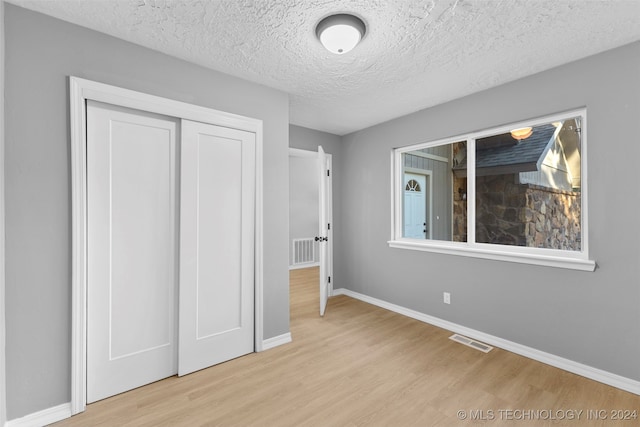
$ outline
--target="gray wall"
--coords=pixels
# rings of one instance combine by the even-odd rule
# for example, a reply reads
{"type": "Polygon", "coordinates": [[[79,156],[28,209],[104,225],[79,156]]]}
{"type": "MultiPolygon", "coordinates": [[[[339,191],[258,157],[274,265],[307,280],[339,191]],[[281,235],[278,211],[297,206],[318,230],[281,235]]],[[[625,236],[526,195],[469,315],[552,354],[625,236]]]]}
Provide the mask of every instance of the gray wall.
{"type": "Polygon", "coordinates": [[[264,263],[264,339],[289,333],[288,283],[288,96],[284,93],[219,73],[95,32],[7,4],[5,12],[6,40],[6,217],[7,415],[12,419],[70,401],[71,293],[71,237],[70,162],[68,76],[71,75],[264,120],[264,216],[266,249],[264,263]]]}
{"type": "Polygon", "coordinates": [[[632,127],[640,119],[640,42],[620,48],[445,104],[396,119],[343,137],[341,168],[341,226],[348,236],[342,240],[340,257],[336,257],[335,269],[341,286],[367,295],[636,380],[640,380],[640,249],[637,226],[640,204],[635,163],[640,156],[640,142],[632,127]],[[392,148],[442,138],[584,106],[587,107],[589,230],[590,256],[599,264],[594,273],[389,248],[387,242],[390,237],[390,153],[392,148]],[[452,305],[442,304],[442,291],[451,292],[452,305]]]}
{"type": "Polygon", "coordinates": [[[334,155],[333,161],[335,162],[341,151],[341,142],[342,140],[340,136],[316,130],[294,125],[289,125],[289,147],[294,148],[317,152],[318,146],[322,146],[325,152],[334,155]]]}
{"type": "MultiPolygon", "coordinates": [[[[308,238],[313,237],[318,235],[319,222],[319,193],[318,162],[317,158],[289,156],[289,231],[290,265],[294,263],[292,239],[308,238]]],[[[319,261],[318,253],[316,252],[314,257],[314,261],[319,261]]]]}

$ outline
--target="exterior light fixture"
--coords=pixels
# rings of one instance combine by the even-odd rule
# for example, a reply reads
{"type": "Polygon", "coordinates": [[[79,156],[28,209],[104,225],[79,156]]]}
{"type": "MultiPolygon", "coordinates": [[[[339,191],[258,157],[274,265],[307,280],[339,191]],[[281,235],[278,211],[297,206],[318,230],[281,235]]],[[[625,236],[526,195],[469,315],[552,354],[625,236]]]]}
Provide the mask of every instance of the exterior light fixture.
{"type": "Polygon", "coordinates": [[[361,41],[364,36],[366,31],[366,27],[363,21],[359,18],[353,15],[347,14],[334,14],[323,19],[316,25],[316,35],[324,47],[331,52],[335,54],[343,54],[350,51],[361,41]]]}
{"type": "Polygon", "coordinates": [[[517,140],[520,141],[525,139],[531,136],[533,131],[532,132],[532,127],[524,127],[526,128],[522,128],[511,130],[510,132],[512,137],[517,140]]]}

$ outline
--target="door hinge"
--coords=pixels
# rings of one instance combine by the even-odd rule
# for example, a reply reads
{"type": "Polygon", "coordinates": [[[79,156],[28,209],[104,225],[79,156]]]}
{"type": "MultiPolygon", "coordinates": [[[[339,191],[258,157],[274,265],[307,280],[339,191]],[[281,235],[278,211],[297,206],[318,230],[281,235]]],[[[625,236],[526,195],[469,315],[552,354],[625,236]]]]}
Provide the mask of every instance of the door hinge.
{"type": "Polygon", "coordinates": [[[331,283],[331,276],[328,276],[328,283],[331,283]]]}
{"type": "Polygon", "coordinates": [[[331,229],[331,225],[332,224],[328,223],[327,228],[329,231],[331,229]]]}
{"type": "Polygon", "coordinates": [[[327,175],[329,178],[330,174],[330,170],[327,170],[327,175]]]}

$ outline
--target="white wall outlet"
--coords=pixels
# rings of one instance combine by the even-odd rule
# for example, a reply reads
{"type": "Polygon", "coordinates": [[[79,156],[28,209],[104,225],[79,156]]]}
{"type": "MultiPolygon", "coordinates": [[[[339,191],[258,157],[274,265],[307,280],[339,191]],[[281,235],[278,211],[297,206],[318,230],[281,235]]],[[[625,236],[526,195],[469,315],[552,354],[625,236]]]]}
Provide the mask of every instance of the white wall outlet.
{"type": "Polygon", "coordinates": [[[449,292],[444,292],[443,295],[443,302],[446,304],[451,304],[451,296],[449,292]]]}

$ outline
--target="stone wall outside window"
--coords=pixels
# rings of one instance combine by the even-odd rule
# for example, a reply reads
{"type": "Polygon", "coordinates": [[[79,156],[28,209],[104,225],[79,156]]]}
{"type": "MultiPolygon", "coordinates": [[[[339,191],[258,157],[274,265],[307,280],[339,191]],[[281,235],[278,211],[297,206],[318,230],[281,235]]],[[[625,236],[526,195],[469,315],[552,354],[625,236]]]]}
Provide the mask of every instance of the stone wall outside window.
{"type": "MultiPolygon", "coordinates": [[[[481,176],[476,179],[476,242],[520,246],[577,251],[581,250],[581,197],[580,192],[563,191],[530,184],[518,184],[518,174],[504,174],[506,175],[481,176]]],[[[454,202],[453,241],[466,241],[466,201],[462,196],[466,191],[466,178],[454,178],[454,202]]]]}

